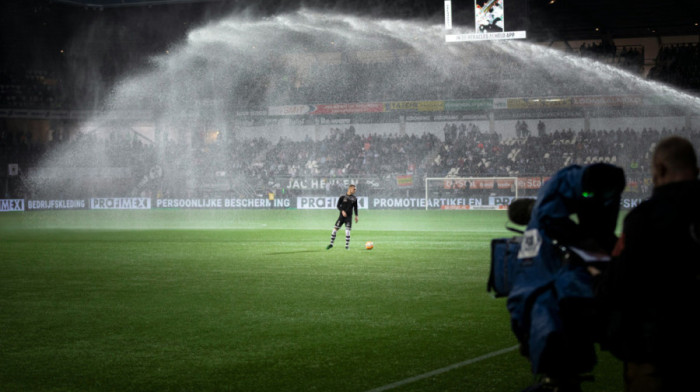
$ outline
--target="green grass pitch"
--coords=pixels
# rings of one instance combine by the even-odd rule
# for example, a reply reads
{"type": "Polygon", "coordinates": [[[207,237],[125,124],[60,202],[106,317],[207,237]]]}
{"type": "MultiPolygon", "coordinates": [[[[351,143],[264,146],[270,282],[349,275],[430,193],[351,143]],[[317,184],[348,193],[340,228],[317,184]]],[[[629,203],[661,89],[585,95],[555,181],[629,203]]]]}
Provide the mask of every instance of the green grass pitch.
{"type": "MultiPolygon", "coordinates": [[[[154,210],[146,211],[41,211],[0,214],[0,391],[370,391],[515,346],[504,299],[496,299],[486,292],[490,239],[513,234],[505,230],[506,212],[488,211],[361,211],[359,223],[353,226],[350,250],[344,250],[344,232],[339,232],[335,248],[326,251],[336,211],[265,210],[154,210]],[[364,250],[365,241],[374,241],[374,250],[364,250]]],[[[532,382],[528,361],[512,350],[397,386],[391,391],[519,391],[532,382]]],[[[621,365],[607,353],[600,352],[595,382],[584,384],[584,391],[620,391],[621,365]]]]}

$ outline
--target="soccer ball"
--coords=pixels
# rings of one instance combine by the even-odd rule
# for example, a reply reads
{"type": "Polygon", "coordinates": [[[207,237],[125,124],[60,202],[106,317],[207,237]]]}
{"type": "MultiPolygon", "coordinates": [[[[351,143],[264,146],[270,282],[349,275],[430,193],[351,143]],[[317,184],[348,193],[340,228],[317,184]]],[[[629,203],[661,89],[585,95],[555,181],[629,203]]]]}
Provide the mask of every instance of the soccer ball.
{"type": "Polygon", "coordinates": [[[368,251],[369,250],[373,249],[374,245],[372,241],[368,241],[365,243],[365,247],[368,251]]]}

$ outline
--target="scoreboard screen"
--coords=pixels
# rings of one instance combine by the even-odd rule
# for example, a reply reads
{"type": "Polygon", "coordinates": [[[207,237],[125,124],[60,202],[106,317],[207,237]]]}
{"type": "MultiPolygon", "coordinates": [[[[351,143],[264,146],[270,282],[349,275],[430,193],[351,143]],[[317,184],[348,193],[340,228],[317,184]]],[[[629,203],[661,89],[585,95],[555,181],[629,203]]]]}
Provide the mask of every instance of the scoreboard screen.
{"type": "Polygon", "coordinates": [[[526,38],[527,22],[527,0],[454,0],[445,2],[445,25],[447,42],[456,42],[490,40],[517,39],[526,38]]]}

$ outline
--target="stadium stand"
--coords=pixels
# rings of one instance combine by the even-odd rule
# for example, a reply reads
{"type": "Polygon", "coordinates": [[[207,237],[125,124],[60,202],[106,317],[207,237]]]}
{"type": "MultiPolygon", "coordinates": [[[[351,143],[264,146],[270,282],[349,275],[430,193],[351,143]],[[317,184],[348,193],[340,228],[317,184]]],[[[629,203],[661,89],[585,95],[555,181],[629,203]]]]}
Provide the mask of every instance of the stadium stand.
{"type": "MultiPolygon", "coordinates": [[[[171,167],[171,171],[181,172],[182,176],[173,176],[163,190],[169,197],[182,196],[185,192],[186,174],[195,174],[203,194],[217,191],[213,184],[227,182],[245,185],[235,191],[244,194],[262,194],[271,187],[284,187],[284,183],[275,185],[272,179],[289,178],[393,178],[410,172],[418,177],[503,176],[546,176],[565,165],[609,162],[623,167],[628,177],[639,178],[650,177],[648,162],[656,142],[663,137],[673,134],[685,136],[696,144],[700,144],[700,130],[683,129],[601,130],[558,130],[539,136],[502,138],[498,134],[482,131],[475,125],[444,124],[445,139],[440,139],[436,133],[427,132],[422,135],[358,135],[352,126],[345,129],[335,128],[325,139],[294,141],[283,138],[274,143],[264,138],[237,139],[192,149],[176,143],[168,143],[166,150],[166,161],[178,162],[177,157],[185,153],[192,154],[193,168],[171,167]],[[208,158],[212,156],[228,156],[225,165],[208,158]],[[233,182],[232,173],[237,173],[233,182]]],[[[47,145],[36,143],[25,133],[15,133],[2,128],[0,142],[3,166],[15,161],[30,171],[40,161],[59,149],[83,151],[72,162],[72,168],[118,168],[130,175],[117,181],[105,180],[99,186],[76,183],[45,187],[45,189],[61,189],[62,197],[82,197],[130,193],[144,174],[157,164],[157,153],[152,145],[135,135],[124,132],[112,132],[107,140],[100,141],[93,134],[62,141],[56,139],[47,145]]],[[[16,197],[28,190],[18,184],[12,191],[16,197]]],[[[329,195],[337,193],[337,189],[328,188],[329,195]]],[[[34,197],[55,197],[59,195],[34,195],[34,197]]],[[[234,191],[229,187],[218,191],[234,191]]]]}
{"type": "Polygon", "coordinates": [[[649,71],[649,78],[655,80],[677,86],[685,90],[696,91],[700,91],[700,45],[697,43],[686,43],[684,44],[675,44],[663,46],[660,51],[656,60],[656,65],[649,71]]]}
{"type": "Polygon", "coordinates": [[[58,103],[58,99],[57,95],[61,88],[59,84],[60,80],[48,71],[44,70],[31,70],[16,72],[3,69],[0,73],[0,107],[4,108],[41,109],[46,109],[55,107],[58,103]]]}
{"type": "MultiPolygon", "coordinates": [[[[105,156],[87,155],[73,162],[77,167],[101,164],[128,170],[133,176],[111,183],[105,192],[132,192],[143,175],[161,160],[171,163],[184,154],[193,155],[193,168],[179,168],[182,172],[195,171],[205,193],[232,189],[220,186],[223,177],[245,185],[236,191],[259,194],[270,188],[270,178],[322,176],[333,177],[343,176],[389,178],[409,172],[417,176],[508,176],[545,175],[565,165],[603,161],[620,165],[630,174],[648,175],[648,155],[657,139],[671,133],[683,135],[698,144],[698,130],[682,129],[520,130],[515,137],[504,137],[471,124],[444,124],[437,121],[422,134],[392,135],[356,133],[352,127],[337,129],[318,140],[271,140],[264,137],[244,138],[237,136],[211,144],[195,142],[192,147],[166,140],[160,153],[155,145],[127,130],[98,140],[93,135],[76,135],[79,121],[45,119],[51,134],[45,138],[29,124],[36,119],[0,118],[0,168],[16,162],[22,170],[19,181],[6,179],[6,194],[19,195],[28,191],[20,179],[54,152],[71,147],[86,151],[99,145],[105,156]],[[227,156],[225,167],[217,166],[207,155],[227,156]]],[[[455,99],[608,95],[624,90],[620,87],[567,79],[562,76],[492,51],[484,52],[493,64],[508,63],[504,66],[484,68],[479,78],[470,78],[468,71],[445,78],[413,50],[392,48],[362,52],[313,53],[295,54],[298,68],[285,68],[292,58],[274,58],[264,67],[246,70],[236,91],[246,91],[227,98],[231,108],[255,108],[261,105],[402,101],[455,99]],[[354,77],[359,74],[367,76],[360,85],[354,77]],[[529,83],[522,83],[520,77],[527,71],[529,83]],[[452,83],[461,79],[470,79],[470,83],[452,83]]],[[[2,45],[7,54],[0,65],[0,109],[100,110],[115,80],[144,63],[146,56],[164,50],[165,44],[189,30],[186,12],[172,13],[173,29],[167,33],[149,30],[142,34],[132,34],[122,25],[129,11],[143,19],[149,16],[137,9],[100,14],[93,10],[65,10],[36,0],[20,10],[31,16],[25,26],[16,21],[5,27],[8,39],[2,45]],[[117,28],[89,49],[115,54],[90,68],[104,83],[86,83],[74,67],[86,58],[72,52],[72,64],[57,50],[67,43],[69,34],[50,22],[68,15],[72,23],[92,18],[117,28]],[[26,54],[23,42],[11,43],[12,39],[32,33],[53,38],[38,50],[48,52],[37,59],[37,53],[26,54]]],[[[697,42],[663,45],[647,78],[692,91],[700,91],[700,47],[697,42]]],[[[644,47],[640,44],[615,45],[612,40],[599,40],[579,47],[579,55],[639,73],[644,65],[644,47]]],[[[184,174],[162,189],[174,195],[184,191],[184,174]]],[[[97,192],[75,184],[61,187],[67,193],[97,192]]],[[[204,91],[199,99],[212,98],[204,91]]]]}

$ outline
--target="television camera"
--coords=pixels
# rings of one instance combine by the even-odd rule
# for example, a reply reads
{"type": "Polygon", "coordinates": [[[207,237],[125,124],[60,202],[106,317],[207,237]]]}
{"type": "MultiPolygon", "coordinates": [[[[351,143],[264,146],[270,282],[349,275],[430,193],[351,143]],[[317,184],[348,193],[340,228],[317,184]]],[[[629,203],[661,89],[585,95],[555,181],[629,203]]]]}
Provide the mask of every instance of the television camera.
{"type": "Polygon", "coordinates": [[[591,276],[586,268],[591,264],[603,269],[617,240],[615,233],[619,210],[621,194],[625,186],[624,171],[620,168],[604,162],[586,166],[572,165],[559,170],[541,188],[536,199],[517,199],[508,208],[508,219],[516,225],[527,226],[524,230],[508,227],[520,235],[514,237],[494,239],[491,245],[491,270],[487,290],[494,292],[496,297],[507,297],[507,307],[511,317],[511,327],[519,342],[521,354],[529,359],[532,373],[541,377],[541,381],[527,391],[553,390],[563,392],[580,391],[580,383],[588,378],[597,361],[594,346],[598,328],[591,276]]]}

